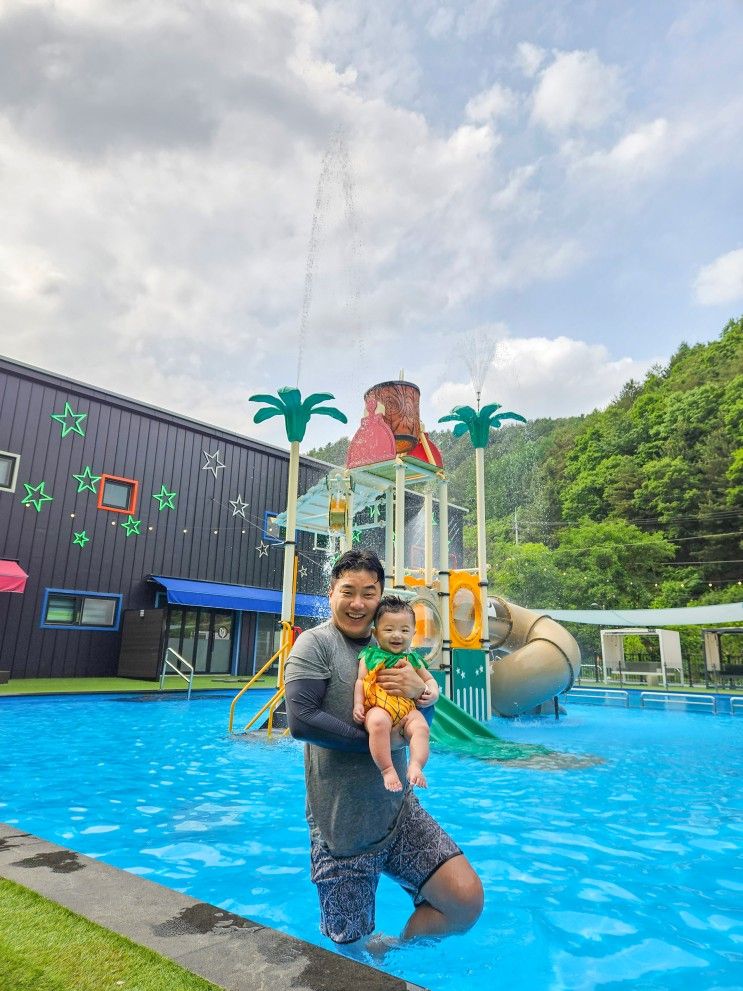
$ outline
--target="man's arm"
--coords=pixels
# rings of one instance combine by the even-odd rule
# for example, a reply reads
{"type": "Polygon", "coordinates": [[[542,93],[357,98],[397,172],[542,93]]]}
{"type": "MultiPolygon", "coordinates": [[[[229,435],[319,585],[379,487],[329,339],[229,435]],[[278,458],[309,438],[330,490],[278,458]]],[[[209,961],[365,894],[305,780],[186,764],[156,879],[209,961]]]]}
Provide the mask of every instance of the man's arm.
{"type": "Polygon", "coordinates": [[[324,679],[300,678],[286,683],[285,687],[287,711],[290,733],[294,738],[332,749],[363,753],[368,753],[368,737],[365,731],[359,727],[348,724],[322,709],[322,703],[327,690],[328,682],[324,679]]]}
{"type": "Polygon", "coordinates": [[[393,667],[380,670],[377,676],[377,683],[386,691],[391,694],[417,700],[424,690],[424,681],[418,671],[406,660],[400,660],[393,667]]]}

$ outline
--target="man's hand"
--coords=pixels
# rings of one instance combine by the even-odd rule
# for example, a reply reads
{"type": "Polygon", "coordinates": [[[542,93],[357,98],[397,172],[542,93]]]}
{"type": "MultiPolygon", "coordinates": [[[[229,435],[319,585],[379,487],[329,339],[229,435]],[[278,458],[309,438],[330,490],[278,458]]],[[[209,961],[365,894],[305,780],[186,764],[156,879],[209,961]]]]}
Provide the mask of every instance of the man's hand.
{"type": "Polygon", "coordinates": [[[408,661],[399,660],[393,668],[386,668],[377,673],[377,683],[386,691],[391,694],[413,699],[417,699],[423,691],[424,683],[412,666],[408,661]]]}

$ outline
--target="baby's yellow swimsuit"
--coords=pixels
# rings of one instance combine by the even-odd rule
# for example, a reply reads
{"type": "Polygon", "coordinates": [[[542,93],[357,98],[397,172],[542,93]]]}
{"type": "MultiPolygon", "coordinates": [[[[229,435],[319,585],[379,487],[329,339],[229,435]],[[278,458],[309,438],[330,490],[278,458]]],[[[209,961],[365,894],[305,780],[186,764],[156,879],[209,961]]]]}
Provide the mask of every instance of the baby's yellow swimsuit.
{"type": "Polygon", "coordinates": [[[415,708],[415,702],[411,699],[390,694],[377,684],[377,674],[381,669],[394,667],[399,660],[406,660],[415,668],[425,668],[425,663],[420,655],[413,651],[406,654],[395,654],[371,644],[361,651],[359,658],[365,662],[367,673],[364,679],[364,702],[365,712],[374,707],[382,708],[392,716],[393,726],[397,724],[415,708]]]}

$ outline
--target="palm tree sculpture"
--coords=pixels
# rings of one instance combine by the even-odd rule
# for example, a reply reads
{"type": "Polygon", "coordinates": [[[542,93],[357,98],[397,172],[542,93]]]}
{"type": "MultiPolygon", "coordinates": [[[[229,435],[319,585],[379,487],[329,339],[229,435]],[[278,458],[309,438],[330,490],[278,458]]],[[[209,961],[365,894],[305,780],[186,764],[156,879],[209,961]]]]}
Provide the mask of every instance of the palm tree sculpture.
{"type": "Polygon", "coordinates": [[[440,418],[438,423],[455,422],[453,433],[456,438],[468,433],[475,450],[478,567],[481,595],[480,599],[483,629],[482,644],[485,650],[489,645],[487,619],[487,569],[484,491],[484,450],[488,445],[491,429],[500,429],[504,420],[515,420],[527,423],[526,419],[519,414],[511,411],[498,412],[501,408],[500,404],[495,403],[486,405],[477,411],[471,407],[466,405],[454,407],[450,413],[440,418]]]}
{"type": "Polygon", "coordinates": [[[313,393],[302,402],[300,389],[292,387],[283,387],[278,390],[278,395],[256,394],[249,397],[251,402],[261,403],[265,406],[254,414],[253,420],[257,424],[276,416],[284,416],[287,437],[290,443],[290,455],[287,500],[287,515],[282,593],[282,605],[281,620],[287,622],[291,619],[293,574],[294,570],[299,463],[299,446],[304,437],[309,420],[315,415],[327,415],[345,424],[348,420],[344,413],[333,407],[319,405],[335,397],[328,393],[313,393]]]}

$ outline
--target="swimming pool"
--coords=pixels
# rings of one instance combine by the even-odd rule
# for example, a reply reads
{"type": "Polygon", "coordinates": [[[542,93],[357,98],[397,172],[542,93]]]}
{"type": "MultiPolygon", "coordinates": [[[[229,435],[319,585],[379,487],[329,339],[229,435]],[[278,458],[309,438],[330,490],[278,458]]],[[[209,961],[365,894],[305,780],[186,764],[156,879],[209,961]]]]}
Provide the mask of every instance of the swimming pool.
{"type": "MultiPolygon", "coordinates": [[[[479,991],[483,986],[521,989],[730,989],[743,987],[743,871],[739,857],[743,827],[741,816],[741,718],[575,706],[560,720],[493,721],[495,731],[515,741],[543,743],[557,750],[603,756],[604,764],[562,771],[497,766],[440,753],[432,755],[425,805],[460,842],[484,880],[487,903],[482,920],[472,932],[437,945],[396,950],[386,958],[384,969],[438,991],[479,991]]],[[[190,703],[174,696],[82,696],[0,700],[0,820],[326,947],[333,945],[318,934],[315,894],[309,881],[301,747],[290,740],[271,745],[228,738],[226,732],[230,696],[195,696],[190,703]]],[[[410,909],[404,897],[383,878],[378,905],[379,928],[399,932],[410,909]]],[[[242,722],[265,700],[265,693],[252,693],[238,712],[242,722]]]]}

